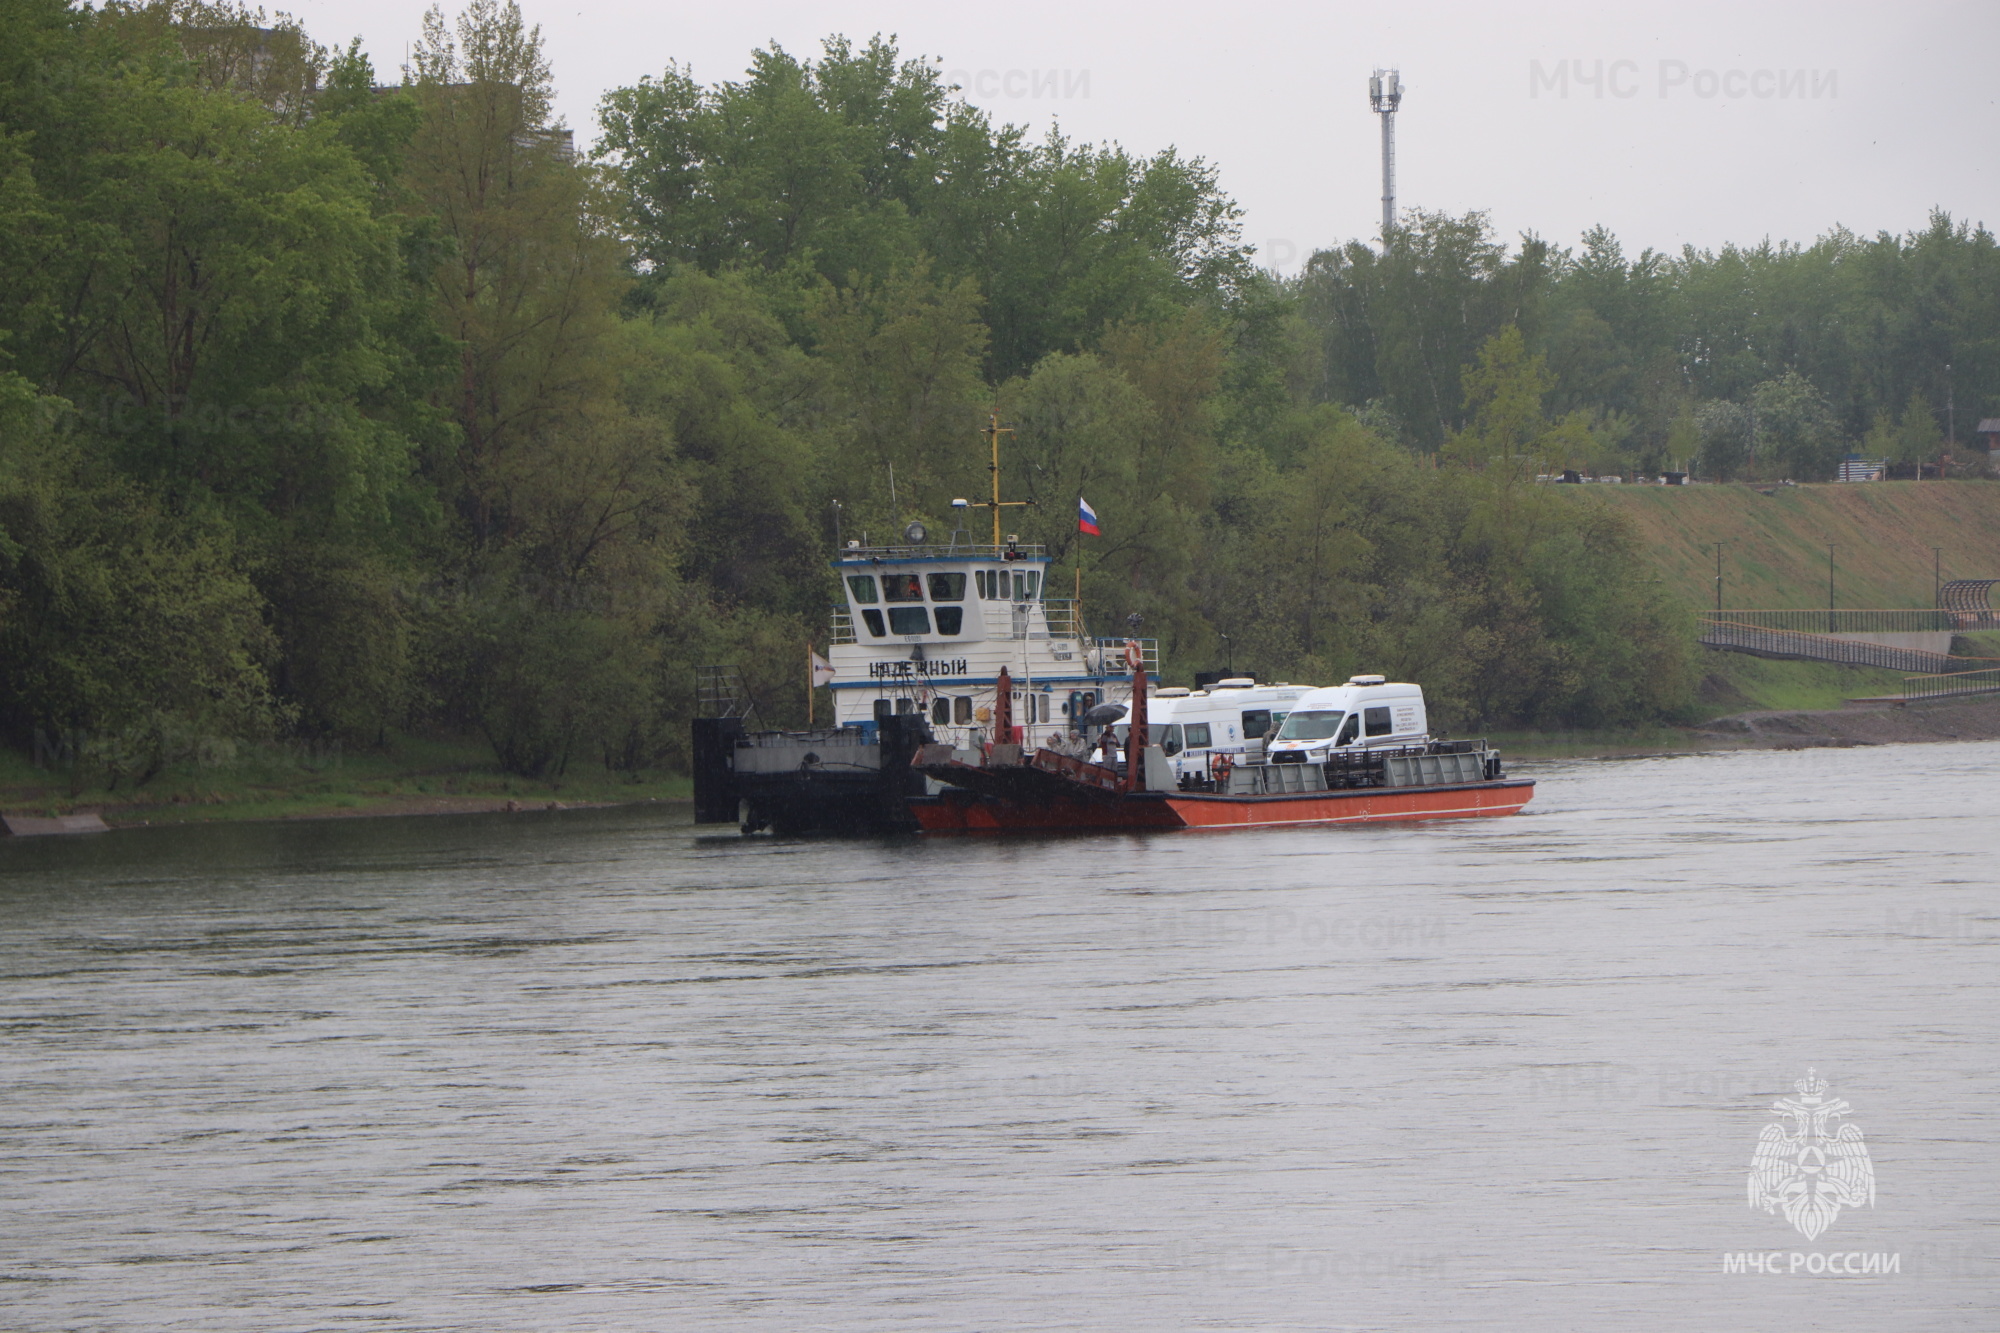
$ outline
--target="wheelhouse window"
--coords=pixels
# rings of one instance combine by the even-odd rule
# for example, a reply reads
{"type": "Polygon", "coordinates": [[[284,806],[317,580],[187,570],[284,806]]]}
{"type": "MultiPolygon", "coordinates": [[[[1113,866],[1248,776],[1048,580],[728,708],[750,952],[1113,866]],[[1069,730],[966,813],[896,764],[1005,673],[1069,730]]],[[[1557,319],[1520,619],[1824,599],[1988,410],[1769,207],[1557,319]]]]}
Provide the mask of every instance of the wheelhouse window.
{"type": "Polygon", "coordinates": [[[1037,570],[1025,570],[1007,571],[994,571],[990,576],[993,598],[1002,600],[1023,601],[1037,600],[1040,590],[1041,572],[1037,570]]]}
{"type": "Polygon", "coordinates": [[[877,602],[877,587],[875,578],[871,575],[848,576],[846,580],[855,603],[870,604],[877,602]]]}
{"type": "Polygon", "coordinates": [[[915,574],[886,574],[882,578],[884,600],[891,603],[904,602],[923,602],[922,578],[915,574]]]}
{"type": "Polygon", "coordinates": [[[895,635],[926,635],[930,633],[930,624],[928,612],[924,607],[895,607],[888,611],[890,630],[895,635]]]}
{"type": "Polygon", "coordinates": [[[1340,710],[1306,710],[1289,713],[1279,735],[1280,740],[1312,741],[1321,740],[1334,736],[1346,714],[1340,710]]]}
{"type": "Polygon", "coordinates": [[[933,603],[958,602],[964,601],[966,575],[962,573],[933,573],[928,576],[928,583],[930,598],[933,603]]]}
{"type": "Polygon", "coordinates": [[[962,630],[964,611],[963,606],[938,606],[935,611],[936,626],[938,634],[948,636],[955,636],[960,634],[962,630]]]}
{"type": "Polygon", "coordinates": [[[867,609],[862,611],[863,623],[873,637],[883,637],[886,633],[882,614],[880,610],[867,609]]]}

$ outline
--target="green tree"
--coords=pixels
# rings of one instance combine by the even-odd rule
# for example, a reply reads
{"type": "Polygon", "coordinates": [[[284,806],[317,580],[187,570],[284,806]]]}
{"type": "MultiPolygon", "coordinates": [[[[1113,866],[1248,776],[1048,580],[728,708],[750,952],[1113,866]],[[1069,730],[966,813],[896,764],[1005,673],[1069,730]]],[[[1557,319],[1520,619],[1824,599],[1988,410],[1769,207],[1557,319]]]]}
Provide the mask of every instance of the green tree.
{"type": "Polygon", "coordinates": [[[1765,467],[1791,478],[1809,481],[1829,480],[1834,474],[1845,446],[1831,408],[1813,385],[1796,371],[1786,371],[1781,377],[1757,385],[1752,394],[1756,452],[1765,467]]]}

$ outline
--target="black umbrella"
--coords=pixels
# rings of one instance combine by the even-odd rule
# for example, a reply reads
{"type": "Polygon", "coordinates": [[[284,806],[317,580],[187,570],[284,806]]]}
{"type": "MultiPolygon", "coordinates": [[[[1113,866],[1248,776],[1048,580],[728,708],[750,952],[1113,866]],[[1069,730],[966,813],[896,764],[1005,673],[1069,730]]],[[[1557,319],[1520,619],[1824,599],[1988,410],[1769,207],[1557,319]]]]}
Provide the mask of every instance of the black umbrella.
{"type": "Polygon", "coordinates": [[[1099,726],[1117,723],[1124,720],[1127,712],[1127,706],[1119,703],[1104,703],[1093,707],[1084,714],[1082,720],[1086,725],[1099,726]]]}

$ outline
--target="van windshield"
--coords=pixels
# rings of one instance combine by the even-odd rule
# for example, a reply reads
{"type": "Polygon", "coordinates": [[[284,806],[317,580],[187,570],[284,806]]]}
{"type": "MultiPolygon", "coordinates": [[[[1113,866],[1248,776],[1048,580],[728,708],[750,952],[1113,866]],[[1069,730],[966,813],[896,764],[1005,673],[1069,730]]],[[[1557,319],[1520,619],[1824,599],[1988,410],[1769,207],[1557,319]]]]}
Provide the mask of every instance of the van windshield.
{"type": "Polygon", "coordinates": [[[1304,710],[1292,713],[1287,717],[1278,739],[1311,741],[1329,738],[1334,735],[1345,715],[1343,711],[1304,710]]]}

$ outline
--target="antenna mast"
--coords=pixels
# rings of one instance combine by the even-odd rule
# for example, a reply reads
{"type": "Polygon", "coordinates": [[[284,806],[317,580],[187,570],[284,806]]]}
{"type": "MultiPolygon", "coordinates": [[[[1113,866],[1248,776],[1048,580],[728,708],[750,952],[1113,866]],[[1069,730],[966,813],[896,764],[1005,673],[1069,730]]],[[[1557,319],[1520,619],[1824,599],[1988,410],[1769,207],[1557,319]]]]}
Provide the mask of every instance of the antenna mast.
{"type": "Polygon", "coordinates": [[[1395,187],[1394,119],[1404,90],[1397,69],[1384,70],[1377,68],[1370,77],[1369,86],[1372,110],[1381,116],[1383,194],[1382,199],[1382,236],[1385,250],[1396,221],[1395,187]]]}
{"type": "Polygon", "coordinates": [[[993,536],[993,545],[997,550],[1001,545],[1001,510],[1006,507],[1027,507],[1032,501],[1002,503],[999,461],[999,443],[1001,434],[1013,433],[1014,427],[1000,424],[996,412],[989,415],[989,425],[982,433],[988,437],[991,447],[991,461],[989,467],[992,485],[992,499],[984,505],[992,510],[993,536]]]}

